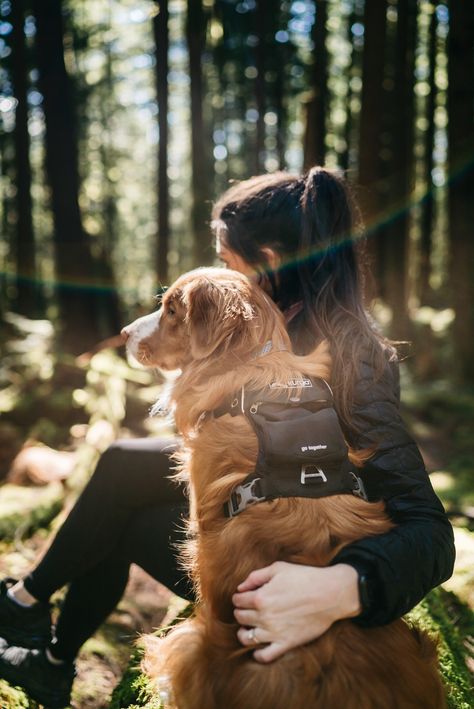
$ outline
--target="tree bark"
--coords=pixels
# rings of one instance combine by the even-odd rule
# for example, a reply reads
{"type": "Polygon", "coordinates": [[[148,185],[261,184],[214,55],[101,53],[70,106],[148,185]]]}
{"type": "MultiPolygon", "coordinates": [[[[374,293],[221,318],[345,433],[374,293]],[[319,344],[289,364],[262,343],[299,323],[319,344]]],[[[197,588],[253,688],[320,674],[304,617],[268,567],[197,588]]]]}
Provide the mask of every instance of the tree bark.
{"type": "Polygon", "coordinates": [[[474,168],[472,162],[474,143],[472,128],[474,120],[473,110],[474,100],[474,74],[472,60],[474,40],[474,19],[470,2],[452,2],[450,6],[450,20],[448,40],[448,137],[450,245],[450,271],[453,300],[456,316],[453,330],[455,357],[455,370],[458,381],[463,384],[474,385],[474,280],[473,276],[474,248],[473,228],[474,220],[474,168]]]}
{"type": "Polygon", "coordinates": [[[426,109],[428,125],[425,135],[425,171],[426,193],[422,205],[420,249],[420,267],[418,281],[420,304],[432,304],[432,289],[430,285],[432,238],[434,215],[434,187],[432,179],[435,126],[434,122],[437,90],[435,81],[437,32],[436,12],[433,10],[430,23],[428,51],[429,69],[429,81],[430,89],[426,109]]]}
{"type": "Polygon", "coordinates": [[[380,160],[383,100],[383,83],[385,72],[386,26],[386,0],[366,0],[364,14],[364,44],[362,62],[362,84],[359,135],[359,146],[358,167],[359,199],[368,238],[368,251],[376,278],[370,290],[369,299],[377,294],[377,285],[380,281],[382,273],[382,230],[380,226],[381,204],[379,188],[380,176],[380,160]]]}
{"type": "Polygon", "coordinates": [[[256,32],[258,39],[258,43],[256,49],[256,63],[257,75],[255,83],[255,92],[258,117],[256,125],[256,147],[255,164],[257,173],[264,171],[265,141],[265,123],[266,99],[265,95],[266,91],[265,81],[266,61],[266,16],[265,2],[262,0],[257,0],[256,15],[256,32]]]}
{"type": "Polygon", "coordinates": [[[27,61],[24,28],[24,0],[16,0],[12,5],[12,68],[13,94],[17,101],[15,120],[15,128],[13,134],[15,153],[16,193],[16,211],[17,215],[16,230],[16,307],[20,313],[27,315],[38,315],[38,294],[35,282],[35,244],[32,217],[31,183],[32,179],[29,153],[30,141],[28,129],[27,80],[27,61]]]}
{"type": "Polygon", "coordinates": [[[397,5],[398,13],[395,55],[395,85],[391,107],[392,117],[392,153],[390,183],[390,224],[385,231],[385,286],[386,300],[392,311],[391,336],[395,338],[409,338],[408,295],[407,267],[410,211],[409,207],[412,188],[413,166],[414,77],[417,7],[409,0],[399,0],[397,5]]]}
{"type": "Polygon", "coordinates": [[[211,263],[213,259],[209,229],[207,223],[210,210],[210,199],[209,178],[211,166],[209,158],[210,150],[204,125],[203,108],[203,90],[202,57],[205,46],[207,20],[202,5],[202,0],[188,0],[186,31],[189,54],[189,67],[191,87],[191,147],[192,177],[192,211],[191,216],[194,240],[193,244],[194,262],[195,266],[211,263]]]}
{"type": "MultiPolygon", "coordinates": [[[[284,67],[278,67],[275,85],[275,108],[277,116],[277,133],[276,137],[277,145],[277,154],[278,166],[281,171],[286,167],[285,151],[286,147],[285,135],[287,128],[287,114],[285,96],[285,80],[284,67]]],[[[280,56],[284,56],[283,51],[280,56]]]]}
{"type": "Polygon", "coordinates": [[[155,2],[157,12],[153,19],[153,29],[155,42],[156,64],[156,83],[158,110],[159,142],[158,151],[158,232],[156,258],[156,271],[159,284],[163,286],[168,284],[169,271],[168,266],[168,256],[170,231],[169,222],[169,194],[168,161],[168,54],[169,45],[168,24],[169,13],[168,8],[168,0],[160,0],[155,2]]]}
{"type": "Polygon", "coordinates": [[[323,165],[325,160],[325,139],[326,131],[325,127],[328,98],[327,85],[327,53],[326,46],[327,30],[326,26],[327,20],[327,0],[315,0],[316,14],[312,32],[314,45],[313,54],[312,90],[313,94],[306,106],[306,127],[304,141],[304,164],[305,170],[316,164],[323,165]]]}
{"type": "Polygon", "coordinates": [[[34,0],[33,6],[36,19],[36,44],[39,75],[39,86],[42,93],[46,127],[45,143],[46,153],[46,169],[50,186],[54,225],[54,237],[56,280],[56,290],[61,328],[60,341],[63,347],[69,351],[77,353],[87,350],[98,340],[110,334],[118,325],[117,296],[111,286],[107,266],[102,259],[92,258],[90,237],[83,229],[79,204],[79,186],[77,132],[71,83],[65,67],[63,44],[63,21],[61,0],[34,0]]]}

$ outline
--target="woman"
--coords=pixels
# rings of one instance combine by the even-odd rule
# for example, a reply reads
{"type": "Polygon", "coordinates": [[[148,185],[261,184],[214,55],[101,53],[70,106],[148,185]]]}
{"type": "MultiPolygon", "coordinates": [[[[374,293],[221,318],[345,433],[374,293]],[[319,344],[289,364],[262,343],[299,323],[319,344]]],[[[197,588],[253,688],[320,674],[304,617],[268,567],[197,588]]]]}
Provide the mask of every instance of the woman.
{"type": "MultiPolygon", "coordinates": [[[[304,178],[280,173],[252,178],[228,190],[215,205],[213,216],[218,255],[227,265],[259,280],[285,314],[295,352],[308,353],[323,337],[329,341],[333,359],[333,382],[336,405],[345,437],[353,448],[373,447],[376,451],[361,473],[370,500],[383,498],[396,525],[388,534],[359,541],[344,548],[327,569],[280,563],[253,572],[236,590],[234,602],[241,644],[266,643],[253,653],[257,661],[270,662],[289,649],[319,637],[335,620],[350,617],[364,626],[384,625],[411,609],[429,590],[451,576],[454,558],[452,529],[431,486],[418,449],[405,430],[398,411],[399,397],[398,373],[394,349],[377,332],[363,309],[361,276],[355,250],[353,206],[345,180],[329,170],[314,168],[304,178]]],[[[177,571],[170,543],[177,540],[185,504],[179,492],[167,481],[169,442],[151,440],[118,442],[103,455],[92,478],[43,559],[24,581],[3,583],[0,599],[0,634],[6,639],[0,654],[0,675],[26,688],[37,700],[59,707],[68,703],[73,677],[73,660],[83,642],[92,634],[118,602],[124,590],[131,561],[139,564],[156,578],[185,597],[190,597],[185,578],[177,571]],[[52,644],[49,640],[49,613],[47,602],[52,592],[66,584],[70,584],[52,644]]]]}

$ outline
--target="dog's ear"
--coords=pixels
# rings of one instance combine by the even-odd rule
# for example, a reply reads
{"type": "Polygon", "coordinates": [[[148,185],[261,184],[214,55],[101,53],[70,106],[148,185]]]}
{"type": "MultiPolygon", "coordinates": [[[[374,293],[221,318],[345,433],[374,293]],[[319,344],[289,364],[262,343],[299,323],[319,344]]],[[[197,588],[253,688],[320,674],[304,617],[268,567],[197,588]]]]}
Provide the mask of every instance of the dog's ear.
{"type": "Polygon", "coordinates": [[[183,295],[183,300],[186,306],[186,320],[189,328],[192,356],[196,359],[203,359],[219,348],[228,348],[234,334],[242,334],[242,326],[256,316],[248,297],[250,289],[244,288],[242,284],[230,278],[226,281],[215,281],[203,276],[192,283],[183,295]]]}

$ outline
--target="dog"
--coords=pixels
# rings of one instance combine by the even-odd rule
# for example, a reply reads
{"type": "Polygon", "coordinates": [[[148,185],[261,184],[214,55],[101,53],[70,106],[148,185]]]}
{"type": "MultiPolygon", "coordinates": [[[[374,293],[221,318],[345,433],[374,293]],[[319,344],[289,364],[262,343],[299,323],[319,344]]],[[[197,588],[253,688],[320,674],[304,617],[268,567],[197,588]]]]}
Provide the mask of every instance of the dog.
{"type": "MultiPolygon", "coordinates": [[[[307,378],[330,381],[331,360],[327,343],[322,343],[311,355],[302,357],[293,354],[282,314],[262,289],[238,272],[220,268],[201,268],[183,275],[165,292],[159,311],[136,321],[124,329],[128,349],[140,363],[165,370],[181,370],[168,397],[182,440],[177,477],[188,484],[190,500],[189,537],[181,554],[194,583],[197,599],[194,616],[176,625],[166,636],[147,641],[144,670],[161,685],[161,694],[168,697],[167,706],[183,709],[287,709],[291,707],[330,709],[444,708],[444,695],[437,669],[435,641],[400,619],[384,627],[365,629],[347,619],[336,623],[318,639],[290,651],[271,663],[258,663],[237,639],[238,624],[233,615],[232,595],[251,571],[281,561],[326,567],[342,547],[364,536],[383,534],[393,527],[382,502],[370,503],[354,495],[338,494],[318,498],[284,497],[249,505],[245,510],[225,516],[232,496],[256,465],[260,441],[248,415],[232,415],[222,402],[240,403],[239,392],[265,391],[281,400],[281,382],[295,381],[300,394],[307,378]]],[[[350,451],[351,462],[360,466],[368,455],[350,451]]]]}

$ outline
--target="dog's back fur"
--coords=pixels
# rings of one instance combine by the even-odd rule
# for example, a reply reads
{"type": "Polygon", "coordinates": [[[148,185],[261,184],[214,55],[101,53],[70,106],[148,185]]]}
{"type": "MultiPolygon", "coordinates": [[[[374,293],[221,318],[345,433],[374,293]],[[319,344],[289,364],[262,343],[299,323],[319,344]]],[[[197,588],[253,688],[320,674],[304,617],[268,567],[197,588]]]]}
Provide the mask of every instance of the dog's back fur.
{"type": "MultiPolygon", "coordinates": [[[[239,297],[245,301],[247,315],[234,320],[232,333],[219,348],[189,362],[174,388],[175,420],[184,440],[179,477],[187,479],[191,495],[190,538],[182,554],[194,581],[198,599],[194,616],[175,627],[165,638],[148,641],[145,663],[146,672],[168,684],[172,694],[171,705],[183,709],[284,709],[291,707],[351,709],[402,709],[439,708],[444,706],[443,692],[436,666],[435,643],[400,619],[384,627],[365,629],[350,621],[338,621],[319,639],[290,651],[270,664],[257,663],[251,656],[252,648],[244,648],[237,639],[238,626],[233,615],[232,594],[251,571],[282,561],[326,567],[342,547],[362,537],[381,534],[393,527],[381,503],[369,503],[346,494],[318,499],[288,498],[253,505],[233,519],[226,519],[221,511],[232,490],[254,468],[257,452],[257,439],[245,416],[202,417],[243,385],[256,389],[303,374],[330,378],[330,357],[324,344],[308,357],[297,357],[291,353],[283,321],[276,307],[255,287],[240,286],[245,280],[235,277],[239,297]],[[271,338],[275,349],[265,357],[249,358],[250,328],[261,345],[271,338]]],[[[170,288],[167,298],[177,293],[187,309],[188,336],[195,336],[194,328],[200,328],[199,340],[203,345],[212,332],[203,333],[201,329],[222,327],[219,321],[200,313],[200,299],[212,308],[211,288],[202,279],[200,288],[195,287],[196,276],[189,275],[170,288]]],[[[361,463],[365,455],[352,454],[353,461],[361,463]]],[[[195,355],[199,345],[193,341],[195,355]]]]}

